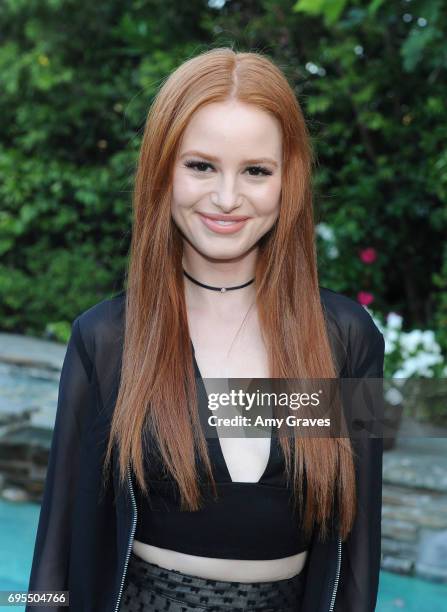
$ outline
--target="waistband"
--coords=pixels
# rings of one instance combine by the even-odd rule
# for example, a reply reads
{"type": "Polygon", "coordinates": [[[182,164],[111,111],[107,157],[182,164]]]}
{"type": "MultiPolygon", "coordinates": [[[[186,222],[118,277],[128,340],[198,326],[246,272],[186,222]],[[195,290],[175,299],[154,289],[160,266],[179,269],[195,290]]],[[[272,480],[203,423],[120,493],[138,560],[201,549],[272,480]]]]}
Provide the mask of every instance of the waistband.
{"type": "Polygon", "coordinates": [[[189,575],[176,570],[166,569],[142,559],[132,552],[130,557],[127,574],[127,579],[138,588],[153,592],[159,596],[183,602],[187,606],[197,606],[207,610],[223,611],[224,610],[233,611],[237,610],[263,612],[298,612],[304,588],[304,570],[292,578],[275,581],[246,583],[215,580],[189,575]]]}

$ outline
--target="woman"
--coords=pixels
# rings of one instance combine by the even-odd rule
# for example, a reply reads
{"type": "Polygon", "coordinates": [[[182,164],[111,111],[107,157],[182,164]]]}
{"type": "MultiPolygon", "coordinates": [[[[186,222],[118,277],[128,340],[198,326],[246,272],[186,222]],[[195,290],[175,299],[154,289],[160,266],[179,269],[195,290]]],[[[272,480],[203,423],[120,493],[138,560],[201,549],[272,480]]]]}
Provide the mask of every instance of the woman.
{"type": "Polygon", "coordinates": [[[135,182],[133,230],[126,291],[87,310],[74,321],[61,376],[57,414],[28,590],[69,590],[70,610],[106,612],[142,610],[251,610],[283,612],[374,611],[379,578],[382,442],[380,438],[289,437],[269,438],[211,436],[205,437],[203,401],[208,378],[382,378],[385,342],[368,313],[354,301],[318,285],[315,253],[311,190],[312,153],[302,113],[284,74],[265,56],[219,48],[204,53],[182,64],[163,85],[151,107],[145,129],[135,182]]]}

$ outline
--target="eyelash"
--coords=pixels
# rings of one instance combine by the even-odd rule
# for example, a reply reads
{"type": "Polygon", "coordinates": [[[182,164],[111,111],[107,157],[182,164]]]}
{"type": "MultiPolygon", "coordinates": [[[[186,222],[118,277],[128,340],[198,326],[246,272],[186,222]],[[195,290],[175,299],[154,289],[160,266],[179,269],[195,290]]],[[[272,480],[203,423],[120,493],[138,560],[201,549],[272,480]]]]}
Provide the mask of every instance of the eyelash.
{"type": "MultiPolygon", "coordinates": [[[[189,160],[185,162],[185,167],[195,169],[199,172],[205,173],[204,171],[198,170],[198,166],[208,166],[212,168],[212,164],[206,162],[189,160]]],[[[268,168],[261,166],[249,166],[248,169],[255,169],[260,171],[262,173],[259,175],[251,175],[252,177],[263,176],[269,176],[273,174],[268,168]]]]}

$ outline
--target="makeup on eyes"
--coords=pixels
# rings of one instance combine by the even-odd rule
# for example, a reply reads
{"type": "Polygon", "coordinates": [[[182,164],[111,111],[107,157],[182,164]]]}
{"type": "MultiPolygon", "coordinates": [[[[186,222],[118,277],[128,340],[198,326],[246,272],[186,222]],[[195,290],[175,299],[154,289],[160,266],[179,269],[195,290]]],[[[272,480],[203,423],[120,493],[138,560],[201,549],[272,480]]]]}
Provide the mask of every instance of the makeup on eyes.
{"type": "MultiPolygon", "coordinates": [[[[213,165],[208,162],[197,160],[187,160],[184,162],[184,166],[198,171],[199,172],[204,174],[206,173],[204,170],[200,170],[199,167],[202,166],[213,168],[213,165]]],[[[271,170],[263,166],[257,165],[247,166],[247,169],[254,169],[261,173],[260,174],[250,175],[254,178],[261,176],[270,176],[273,174],[271,170]]]]}

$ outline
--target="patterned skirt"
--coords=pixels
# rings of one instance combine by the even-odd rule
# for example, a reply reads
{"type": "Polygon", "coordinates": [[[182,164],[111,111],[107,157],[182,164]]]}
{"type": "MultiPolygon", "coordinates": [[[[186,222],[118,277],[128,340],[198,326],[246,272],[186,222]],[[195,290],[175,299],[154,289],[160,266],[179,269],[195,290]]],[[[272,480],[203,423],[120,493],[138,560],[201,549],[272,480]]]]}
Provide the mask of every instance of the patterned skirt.
{"type": "Polygon", "coordinates": [[[196,611],[219,612],[223,611],[232,612],[299,612],[304,586],[304,570],[292,578],[268,582],[245,583],[214,580],[188,575],[175,570],[169,570],[145,561],[131,551],[119,612],[189,612],[196,611]]]}

